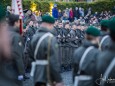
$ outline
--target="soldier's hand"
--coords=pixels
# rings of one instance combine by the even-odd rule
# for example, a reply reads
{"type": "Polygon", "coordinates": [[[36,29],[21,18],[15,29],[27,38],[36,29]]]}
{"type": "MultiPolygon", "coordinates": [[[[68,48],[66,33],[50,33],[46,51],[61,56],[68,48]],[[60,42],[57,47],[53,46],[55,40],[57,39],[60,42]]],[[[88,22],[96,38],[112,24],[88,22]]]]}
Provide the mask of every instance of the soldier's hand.
{"type": "Polygon", "coordinates": [[[64,84],[62,83],[56,83],[55,86],[64,86],[64,84]]]}
{"type": "Polygon", "coordinates": [[[24,79],[23,75],[19,75],[18,77],[18,81],[19,79],[20,81],[24,79]]]}

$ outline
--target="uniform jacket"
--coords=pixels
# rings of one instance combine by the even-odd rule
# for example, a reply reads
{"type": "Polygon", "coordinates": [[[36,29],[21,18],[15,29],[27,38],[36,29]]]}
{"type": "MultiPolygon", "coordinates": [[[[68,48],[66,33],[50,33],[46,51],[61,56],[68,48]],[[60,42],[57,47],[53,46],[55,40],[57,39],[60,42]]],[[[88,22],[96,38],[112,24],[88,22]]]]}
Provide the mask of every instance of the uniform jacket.
{"type": "Polygon", "coordinates": [[[99,55],[99,50],[97,49],[97,45],[95,45],[90,42],[86,40],[85,40],[82,46],[75,50],[73,60],[73,76],[75,77],[77,74],[79,68],[79,64],[82,56],[87,48],[91,46],[94,46],[94,49],[93,49],[87,54],[85,59],[82,65],[81,72],[80,74],[85,75],[89,75],[93,76],[95,74],[96,64],[95,66],[97,57],[98,53],[99,55]]]}
{"type": "MultiPolygon", "coordinates": [[[[98,57],[97,64],[97,71],[96,75],[97,75],[96,79],[98,79],[102,76],[100,75],[104,75],[105,72],[110,63],[113,59],[114,57],[115,59],[115,42],[111,42],[110,45],[110,47],[99,55],[98,57]]],[[[115,79],[115,73],[114,75],[115,71],[115,65],[112,71],[109,75],[108,78],[111,79],[109,78],[115,79]]],[[[115,86],[115,83],[111,84],[113,83],[108,83],[107,85],[107,83],[103,86],[115,86]]],[[[98,86],[97,83],[96,86],[98,86]]]]}
{"type": "MultiPolygon", "coordinates": [[[[107,38],[103,41],[103,42],[101,46],[101,50],[103,51],[107,49],[107,47],[108,49],[110,44],[111,38],[109,37],[107,38]]],[[[110,34],[108,33],[103,31],[101,32],[100,43],[103,38],[104,37],[110,34]]]]}
{"type": "Polygon", "coordinates": [[[0,63],[0,70],[1,68],[0,73],[0,86],[22,86],[22,81],[19,81],[18,78],[19,75],[24,75],[25,72],[23,60],[23,50],[22,39],[20,35],[15,31],[14,32],[13,28],[10,29],[13,29],[9,31],[11,39],[11,59],[7,60],[7,61],[5,60],[1,62],[0,63]]]}
{"type": "MultiPolygon", "coordinates": [[[[50,47],[51,45],[50,53],[50,73],[51,79],[52,81],[61,82],[61,77],[59,73],[60,69],[59,63],[58,60],[59,62],[58,57],[58,49],[57,42],[55,38],[56,37],[53,37],[51,43],[50,47]]],[[[33,37],[31,41],[30,46],[28,50],[28,55],[29,53],[28,58],[32,59],[30,60],[32,61],[36,60],[34,58],[34,53],[37,43],[41,36],[43,36],[45,33],[50,32],[49,30],[43,27],[40,27],[39,31],[37,32],[36,33],[33,37]]],[[[48,50],[47,52],[48,46],[48,41],[49,37],[48,37],[44,39],[40,45],[39,49],[38,50],[37,56],[37,60],[47,60],[47,54],[48,50]]],[[[36,77],[34,77],[34,82],[39,82],[39,77],[34,76],[36,77]]],[[[37,72],[36,73],[35,71],[36,76],[37,74],[39,75],[39,71],[39,69],[37,69],[35,70],[38,71],[38,73],[37,72]]],[[[43,78],[47,79],[46,78],[46,73],[45,73],[43,78]]],[[[44,71],[43,72],[44,74],[44,71]]]]}
{"type": "Polygon", "coordinates": [[[71,39],[70,37],[71,46],[76,47],[80,46],[82,43],[83,38],[83,34],[82,31],[77,29],[78,30],[71,30],[70,33],[71,39]]]}

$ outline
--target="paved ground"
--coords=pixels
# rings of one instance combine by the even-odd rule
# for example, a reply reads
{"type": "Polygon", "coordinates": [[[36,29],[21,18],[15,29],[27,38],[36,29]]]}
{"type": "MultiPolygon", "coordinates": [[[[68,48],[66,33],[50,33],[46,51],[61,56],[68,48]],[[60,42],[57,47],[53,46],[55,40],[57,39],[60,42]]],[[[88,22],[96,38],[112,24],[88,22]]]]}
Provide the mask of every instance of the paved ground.
{"type": "MultiPolygon", "coordinates": [[[[72,71],[69,71],[61,73],[62,79],[63,77],[63,81],[65,85],[66,86],[73,86],[72,83],[72,71]]],[[[30,79],[29,79],[24,82],[24,86],[33,86],[33,81],[31,76],[30,79]]],[[[30,75],[28,74],[27,74],[28,76],[30,75]]]]}
{"type": "Polygon", "coordinates": [[[64,85],[67,86],[73,86],[72,79],[72,71],[67,71],[69,72],[65,72],[61,73],[61,75],[63,79],[64,85]]]}
{"type": "Polygon", "coordinates": [[[28,79],[25,81],[24,82],[24,86],[33,86],[33,81],[32,76],[31,78],[29,74],[26,75],[30,77],[30,79],[28,79]]]}

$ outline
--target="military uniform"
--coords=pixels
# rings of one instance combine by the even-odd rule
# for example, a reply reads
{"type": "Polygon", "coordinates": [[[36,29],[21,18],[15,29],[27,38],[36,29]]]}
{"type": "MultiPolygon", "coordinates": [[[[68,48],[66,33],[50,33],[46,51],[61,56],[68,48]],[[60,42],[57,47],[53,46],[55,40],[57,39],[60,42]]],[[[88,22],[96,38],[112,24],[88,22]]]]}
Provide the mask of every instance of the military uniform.
{"type": "Polygon", "coordinates": [[[109,46],[111,44],[109,44],[111,40],[109,34],[108,29],[109,31],[108,27],[109,29],[109,25],[107,24],[109,24],[109,20],[103,20],[100,22],[101,26],[101,31],[102,29],[101,33],[100,42],[100,46],[99,46],[102,51],[106,50],[109,46]]]}
{"type": "Polygon", "coordinates": [[[84,61],[82,70],[80,74],[87,75],[92,75],[92,77],[95,73],[96,65],[96,60],[99,53],[98,46],[93,44],[90,42],[86,40],[85,40],[83,44],[83,46],[79,47],[76,51],[75,49],[73,60],[73,69],[74,67],[73,74],[74,78],[77,74],[79,67],[79,63],[81,59],[81,58],[85,51],[88,47],[92,46],[95,48],[91,50],[87,55],[84,61]]]}
{"type": "MultiPolygon", "coordinates": [[[[57,82],[61,82],[62,78],[61,80],[61,77],[59,73],[60,69],[59,63],[58,60],[59,62],[58,57],[58,48],[57,43],[55,37],[53,37],[51,43],[50,58],[50,73],[51,79],[54,83],[54,81],[57,82]]],[[[41,26],[38,32],[36,32],[36,33],[33,37],[33,38],[30,45],[28,52],[29,56],[28,58],[29,58],[33,61],[35,61],[34,54],[37,43],[40,38],[45,34],[49,32],[50,31],[46,28],[42,27],[41,26]]],[[[40,60],[47,60],[47,53],[48,41],[49,37],[46,37],[42,42],[40,45],[40,46],[37,52],[37,58],[35,59],[40,60]]],[[[34,79],[34,83],[41,82],[46,83],[47,81],[46,77],[47,75],[47,73],[43,71],[42,73],[44,73],[44,77],[41,77],[46,80],[46,81],[39,80],[39,79],[38,75],[42,75],[43,74],[37,74],[39,73],[39,69],[37,66],[36,69],[34,79]]]]}
{"type": "MultiPolygon", "coordinates": [[[[98,86],[99,83],[100,85],[99,80],[99,78],[100,78],[102,74],[103,76],[105,72],[108,67],[113,59],[115,58],[115,43],[113,42],[111,42],[110,45],[110,47],[99,55],[98,58],[97,63],[97,67],[96,76],[97,74],[96,79],[99,81],[95,81],[97,82],[96,86],[98,86]]],[[[115,73],[114,75],[115,71],[115,65],[114,68],[113,68],[111,73],[109,74],[108,78],[111,79],[109,78],[115,79],[115,73]]],[[[115,86],[115,83],[110,83],[112,82],[108,83],[106,82],[104,86],[115,86]]],[[[107,77],[107,76],[106,75],[106,77],[107,77]]]]}
{"type": "MultiPolygon", "coordinates": [[[[77,49],[75,50],[73,58],[73,75],[74,77],[73,78],[79,74],[82,75],[86,75],[92,77],[95,75],[96,67],[96,63],[97,57],[100,52],[98,49],[98,44],[94,43],[93,43],[87,39],[85,41],[84,39],[83,45],[77,49]],[[93,48],[88,52],[86,53],[88,54],[85,54],[88,48],[89,50],[90,46],[91,47],[93,48]],[[78,70],[80,70],[79,73],[78,72],[78,70]],[[82,64],[81,62],[82,59],[82,64]]],[[[91,26],[92,27],[89,27],[86,31],[87,35],[89,35],[93,37],[98,37],[100,35],[100,31],[97,29],[91,26]]],[[[82,82],[80,86],[82,86],[82,84],[84,85],[85,84],[87,86],[87,85],[85,82],[83,83],[82,82]]],[[[92,78],[93,83],[95,83],[95,78],[92,78]]]]}
{"type": "Polygon", "coordinates": [[[96,73],[97,77],[96,76],[97,80],[96,82],[98,82],[96,85],[97,86],[99,85],[97,84],[103,84],[99,82],[98,81],[102,80],[103,77],[106,73],[107,72],[109,73],[103,78],[107,80],[104,82],[104,86],[115,86],[115,81],[114,83],[115,79],[114,81],[115,77],[115,73],[114,75],[115,71],[115,63],[113,66],[109,64],[113,61],[114,61],[115,57],[115,17],[113,17],[109,22],[109,24],[110,36],[112,40],[111,40],[109,48],[105,51],[101,53],[98,57],[97,64],[97,75],[96,73]],[[112,69],[108,72],[107,70],[109,66],[109,69],[112,69]]]}
{"type": "Polygon", "coordinates": [[[76,48],[80,46],[81,44],[81,39],[82,41],[81,36],[80,30],[71,30],[70,33],[71,39],[70,37],[71,44],[69,44],[73,47],[77,47],[76,48]]]}
{"type": "Polygon", "coordinates": [[[23,86],[22,81],[23,80],[19,80],[19,77],[20,75],[23,76],[25,72],[23,60],[23,48],[22,39],[20,35],[14,30],[15,29],[11,27],[9,33],[10,33],[11,41],[11,59],[2,61],[1,63],[0,61],[0,70],[1,68],[0,73],[0,86],[23,86]]]}
{"type": "Polygon", "coordinates": [[[35,33],[36,33],[37,29],[34,27],[29,27],[26,33],[24,34],[25,46],[24,55],[25,53],[24,59],[26,70],[28,68],[27,64],[28,66],[28,62],[29,58],[25,58],[29,55],[26,54],[28,54],[27,50],[31,41],[32,38],[35,33]],[[27,56],[26,57],[26,55],[27,55],[27,56]]]}
{"type": "Polygon", "coordinates": [[[109,48],[110,43],[111,39],[108,32],[101,31],[100,44],[100,49],[103,51],[109,48]]]}
{"type": "Polygon", "coordinates": [[[28,38],[31,40],[33,35],[35,34],[36,30],[36,28],[34,27],[29,27],[25,34],[24,33],[25,44],[28,38]]]}

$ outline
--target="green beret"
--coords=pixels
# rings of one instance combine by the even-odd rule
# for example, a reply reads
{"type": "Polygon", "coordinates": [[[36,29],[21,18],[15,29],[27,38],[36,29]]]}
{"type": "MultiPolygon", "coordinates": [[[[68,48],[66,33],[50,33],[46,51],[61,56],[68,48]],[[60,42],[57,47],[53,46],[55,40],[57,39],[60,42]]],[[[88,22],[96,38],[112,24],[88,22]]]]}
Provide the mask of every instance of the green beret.
{"type": "Polygon", "coordinates": [[[115,18],[114,16],[111,20],[110,18],[109,25],[110,33],[113,34],[115,34],[115,18]]]}
{"type": "Polygon", "coordinates": [[[97,37],[98,36],[100,36],[100,30],[92,26],[91,26],[87,28],[86,33],[86,34],[97,37]]]}
{"type": "Polygon", "coordinates": [[[5,10],[3,6],[1,4],[0,7],[0,22],[4,17],[5,19],[5,10]]]}
{"type": "Polygon", "coordinates": [[[44,22],[54,24],[55,23],[55,19],[51,16],[49,15],[45,15],[43,16],[42,17],[42,22],[44,22]]]}
{"type": "Polygon", "coordinates": [[[109,20],[103,20],[100,22],[101,26],[108,27],[109,27],[109,20]]]}

